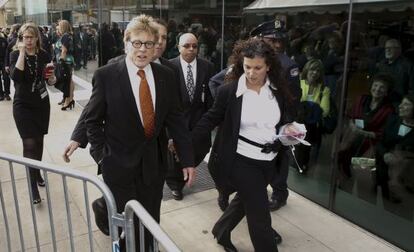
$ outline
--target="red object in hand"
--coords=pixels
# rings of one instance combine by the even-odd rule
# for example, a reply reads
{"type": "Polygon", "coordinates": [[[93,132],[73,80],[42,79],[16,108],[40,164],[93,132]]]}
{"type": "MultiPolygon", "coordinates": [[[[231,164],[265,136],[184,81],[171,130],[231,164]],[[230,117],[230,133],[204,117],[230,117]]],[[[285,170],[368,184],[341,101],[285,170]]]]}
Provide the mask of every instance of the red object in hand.
{"type": "Polygon", "coordinates": [[[45,79],[48,79],[53,73],[55,67],[52,65],[50,65],[46,67],[44,71],[44,75],[45,79]]]}

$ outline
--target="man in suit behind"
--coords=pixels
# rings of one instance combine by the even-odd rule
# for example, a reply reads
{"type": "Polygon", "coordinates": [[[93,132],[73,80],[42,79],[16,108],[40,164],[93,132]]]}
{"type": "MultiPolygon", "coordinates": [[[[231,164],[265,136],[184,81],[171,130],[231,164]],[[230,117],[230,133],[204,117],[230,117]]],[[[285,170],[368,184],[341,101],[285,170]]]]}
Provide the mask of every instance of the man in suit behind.
{"type": "MultiPolygon", "coordinates": [[[[169,69],[158,64],[150,63],[154,54],[154,46],[158,38],[157,26],[151,17],[145,15],[141,15],[131,20],[125,31],[124,39],[127,55],[125,60],[110,64],[96,70],[94,77],[93,89],[86,114],[86,123],[88,139],[91,144],[91,154],[95,161],[101,165],[103,179],[114,195],[118,212],[122,212],[127,201],[133,199],[138,200],[156,221],[160,221],[160,209],[165,173],[167,154],[167,144],[164,137],[160,137],[166,126],[174,140],[178,155],[181,161],[183,175],[190,186],[195,178],[195,173],[191,139],[181,111],[177,92],[170,83],[175,81],[173,72],[169,69]]],[[[152,244],[150,236],[146,236],[146,244],[152,244]]]]}
{"type": "MultiPolygon", "coordinates": [[[[198,49],[198,40],[192,33],[184,33],[179,39],[178,49],[181,55],[169,61],[179,69],[179,89],[181,96],[181,102],[184,110],[185,118],[185,122],[187,126],[191,131],[201,117],[212,105],[213,101],[210,90],[208,86],[209,80],[214,74],[214,65],[210,62],[197,57],[198,49]]],[[[182,177],[182,173],[176,168],[180,166],[181,160],[177,158],[174,166],[169,169],[167,173],[166,181],[172,192],[173,198],[180,201],[183,197],[182,191],[185,182],[182,177]]],[[[208,151],[211,146],[211,136],[205,139],[200,149],[208,151]]],[[[199,164],[204,159],[203,151],[195,153],[195,164],[199,164]]],[[[170,151],[174,152],[173,144],[171,140],[169,146],[170,151]]]]}

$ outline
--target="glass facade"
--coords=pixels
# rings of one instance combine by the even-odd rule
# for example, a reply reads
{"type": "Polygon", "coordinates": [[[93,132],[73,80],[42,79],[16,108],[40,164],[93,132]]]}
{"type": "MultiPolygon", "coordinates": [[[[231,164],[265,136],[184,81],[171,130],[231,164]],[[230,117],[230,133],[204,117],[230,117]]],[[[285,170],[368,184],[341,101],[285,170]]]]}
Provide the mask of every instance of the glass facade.
{"type": "MultiPolygon", "coordinates": [[[[224,68],[235,41],[246,37],[251,29],[261,22],[279,18],[286,24],[286,54],[297,63],[301,73],[302,101],[301,111],[305,114],[300,119],[308,125],[308,136],[312,148],[296,148],[290,169],[288,184],[291,189],[408,251],[414,251],[414,241],[411,237],[414,229],[414,122],[413,114],[414,100],[410,95],[414,88],[414,3],[409,0],[367,0],[354,2],[337,0],[328,5],[319,6],[304,0],[289,4],[289,0],[281,6],[259,6],[273,1],[170,0],[139,1],[129,0],[12,0],[1,1],[0,24],[6,26],[31,20],[40,25],[50,26],[60,19],[69,20],[78,31],[80,25],[85,27],[93,42],[89,47],[89,59],[100,58],[98,32],[107,24],[113,28],[117,26],[120,35],[130,19],[142,12],[165,20],[168,25],[167,49],[163,57],[172,58],[178,55],[176,46],[179,33],[192,32],[198,36],[200,45],[200,56],[212,61],[218,71],[224,68]],[[310,87],[311,71],[320,75],[320,86],[310,87]],[[306,106],[317,103],[317,109],[306,106]],[[313,115],[318,108],[321,112],[313,115]]],[[[77,74],[90,80],[98,64],[90,64],[86,70],[77,74]]],[[[116,47],[110,57],[122,53],[122,46],[114,35],[116,47]]]]}

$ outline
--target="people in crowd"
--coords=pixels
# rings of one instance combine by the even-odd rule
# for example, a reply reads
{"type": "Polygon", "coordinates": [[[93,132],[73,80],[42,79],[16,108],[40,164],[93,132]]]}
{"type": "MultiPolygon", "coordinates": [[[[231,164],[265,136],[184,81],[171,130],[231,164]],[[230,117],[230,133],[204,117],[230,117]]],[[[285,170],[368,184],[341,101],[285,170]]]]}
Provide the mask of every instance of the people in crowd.
{"type": "Polygon", "coordinates": [[[78,59],[74,61],[77,61],[75,69],[80,69],[80,67],[82,67],[87,70],[87,66],[89,54],[89,46],[90,42],[89,40],[89,36],[86,31],[86,27],[81,25],[79,27],[79,31],[74,34],[74,41],[76,54],[78,59]]]}
{"type": "Polygon", "coordinates": [[[371,86],[369,95],[361,95],[354,104],[351,111],[348,115],[348,125],[349,129],[343,137],[340,151],[338,153],[338,163],[340,171],[347,177],[351,177],[351,157],[374,157],[374,149],[381,139],[383,134],[385,122],[390,115],[395,111],[389,99],[389,94],[393,86],[393,78],[386,74],[378,74],[372,78],[371,86]]]}
{"type": "MultiPolygon", "coordinates": [[[[26,23],[18,30],[18,40],[13,51],[10,55],[10,76],[14,83],[15,91],[13,102],[13,115],[18,131],[23,143],[23,156],[29,158],[41,161],[43,152],[43,141],[44,137],[48,132],[50,113],[50,104],[46,84],[53,84],[57,81],[52,70],[53,65],[49,54],[41,48],[41,38],[38,27],[33,23],[26,23]]],[[[39,169],[29,168],[31,199],[33,204],[37,204],[41,202],[38,186],[45,186],[45,182],[41,176],[39,169]]]]}
{"type": "Polygon", "coordinates": [[[312,144],[312,146],[300,145],[296,147],[295,152],[298,168],[302,170],[304,173],[308,171],[310,165],[311,151],[312,149],[314,154],[312,158],[315,160],[317,156],[322,139],[322,133],[320,125],[321,119],[329,114],[330,104],[330,91],[329,87],[325,86],[323,81],[324,71],[323,63],[319,60],[315,59],[307,62],[305,65],[301,74],[301,87],[302,91],[301,102],[302,104],[300,113],[302,117],[301,120],[306,125],[307,133],[305,139],[312,144]]]}
{"type": "Polygon", "coordinates": [[[217,147],[217,163],[224,179],[235,188],[237,194],[213,228],[212,233],[219,244],[223,246],[226,251],[238,251],[231,241],[231,232],[246,215],[250,235],[255,251],[277,251],[277,243],[281,243],[281,237],[271,226],[271,219],[268,204],[267,191],[266,187],[276,173],[277,167],[276,154],[284,148],[274,134],[296,134],[297,130],[292,121],[292,107],[293,97],[287,89],[287,85],[283,77],[281,65],[273,48],[261,39],[253,38],[236,45],[234,51],[239,53],[233,53],[230,60],[234,68],[227,76],[227,83],[220,87],[213,106],[200,120],[192,131],[196,149],[201,142],[218,124],[221,129],[220,142],[217,147]]]}
{"type": "Polygon", "coordinates": [[[402,51],[401,44],[397,39],[390,39],[385,42],[385,59],[377,64],[377,72],[382,73],[389,73],[394,79],[395,84],[391,93],[391,101],[395,104],[399,104],[399,103],[404,95],[414,91],[414,81],[413,64],[406,58],[402,55],[402,51]]]}
{"type": "Polygon", "coordinates": [[[11,100],[10,93],[10,81],[8,73],[6,72],[5,65],[5,58],[7,54],[8,56],[7,49],[8,45],[7,38],[2,32],[0,35],[0,73],[2,77],[3,81],[2,83],[0,80],[0,101],[7,100],[5,101],[9,101],[11,100]]]}
{"type": "Polygon", "coordinates": [[[414,94],[405,95],[398,107],[398,115],[389,117],[384,127],[383,136],[376,148],[375,156],[376,162],[376,178],[377,184],[382,190],[382,196],[386,199],[398,204],[402,201],[397,189],[402,188],[410,193],[414,193],[414,174],[412,168],[414,164],[414,114],[414,94]]]}
{"type": "MultiPolygon", "coordinates": [[[[210,79],[214,74],[214,67],[212,63],[201,58],[197,57],[198,49],[198,39],[191,33],[184,33],[179,39],[178,47],[180,54],[177,58],[171,59],[171,63],[179,70],[179,90],[181,98],[182,107],[184,111],[185,125],[191,131],[203,114],[211,107],[213,102],[208,83],[210,79]]],[[[185,180],[183,178],[183,174],[179,168],[181,165],[179,159],[174,162],[175,168],[169,169],[166,178],[166,182],[171,190],[174,199],[179,200],[183,198],[182,190],[185,184],[185,180]]],[[[200,164],[205,155],[204,150],[209,150],[211,146],[211,136],[207,136],[198,148],[203,152],[195,152],[195,164],[200,164]]],[[[170,142],[170,149],[174,151],[172,144],[170,142]]]]}
{"type": "Polygon", "coordinates": [[[58,39],[54,46],[55,50],[55,61],[61,63],[65,70],[66,75],[65,78],[60,79],[56,86],[63,94],[63,98],[59,105],[62,105],[61,110],[65,110],[73,108],[75,104],[74,97],[74,84],[72,80],[72,71],[74,64],[74,59],[73,55],[74,51],[72,28],[70,24],[67,20],[61,20],[58,22],[57,31],[58,39]]]}
{"type": "MultiPolygon", "coordinates": [[[[153,218],[158,222],[160,221],[160,208],[165,174],[167,151],[167,143],[162,136],[167,126],[176,147],[184,175],[184,179],[189,186],[194,182],[195,173],[191,138],[186,126],[184,116],[181,110],[178,95],[170,83],[175,80],[174,74],[170,69],[155,63],[150,63],[154,56],[154,47],[158,40],[158,26],[150,16],[141,15],[131,20],[124,33],[124,41],[127,54],[125,60],[114,62],[98,69],[94,75],[94,84],[85,119],[88,139],[91,145],[91,154],[95,161],[101,164],[103,178],[113,194],[117,205],[117,210],[120,214],[124,209],[126,202],[132,199],[138,200],[153,218]]],[[[152,238],[146,234],[146,243],[147,249],[152,250],[152,238]]],[[[136,240],[139,240],[139,232],[136,232],[136,240]]],[[[121,242],[121,251],[125,250],[121,242]]]]}
{"type": "Polygon", "coordinates": [[[109,29],[109,25],[105,23],[103,23],[100,31],[98,35],[98,42],[97,40],[98,46],[97,45],[99,54],[98,59],[98,64],[99,66],[103,66],[107,64],[108,60],[114,57],[116,49],[116,43],[115,39],[113,35],[110,31],[109,29]]]}

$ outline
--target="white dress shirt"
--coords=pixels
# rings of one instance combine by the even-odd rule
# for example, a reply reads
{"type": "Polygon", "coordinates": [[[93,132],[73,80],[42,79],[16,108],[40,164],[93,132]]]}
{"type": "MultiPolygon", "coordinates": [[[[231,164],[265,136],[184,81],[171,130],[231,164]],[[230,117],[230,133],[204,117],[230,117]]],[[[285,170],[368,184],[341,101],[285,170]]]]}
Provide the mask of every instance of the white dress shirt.
{"type": "MultiPolygon", "coordinates": [[[[260,89],[259,93],[247,88],[245,73],[239,78],[236,96],[239,97],[243,95],[240,126],[239,135],[260,144],[273,143],[276,138],[276,124],[280,121],[281,115],[278,103],[270,88],[270,82],[268,78],[264,84],[260,89]]],[[[269,153],[262,153],[261,148],[250,144],[239,139],[237,146],[237,153],[244,156],[252,159],[269,161],[274,159],[278,153],[271,152],[269,153]]]]}
{"type": "Polygon", "coordinates": [[[188,63],[180,56],[180,61],[184,77],[185,82],[187,82],[187,75],[188,67],[189,63],[191,66],[191,70],[193,75],[194,85],[194,86],[196,85],[197,69],[197,59],[195,58],[192,62],[188,63]]]}
{"type": "MultiPolygon", "coordinates": [[[[142,114],[140,105],[139,90],[141,79],[138,74],[138,70],[141,70],[128,58],[130,57],[126,57],[125,59],[131,86],[135,100],[139,113],[141,121],[142,123],[142,114]]],[[[144,70],[147,81],[148,84],[150,89],[154,110],[155,112],[156,97],[155,82],[152,69],[150,64],[146,65],[143,70],[144,70]]]]}

